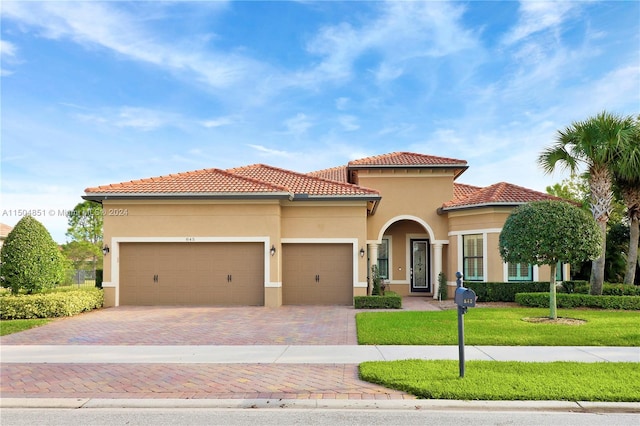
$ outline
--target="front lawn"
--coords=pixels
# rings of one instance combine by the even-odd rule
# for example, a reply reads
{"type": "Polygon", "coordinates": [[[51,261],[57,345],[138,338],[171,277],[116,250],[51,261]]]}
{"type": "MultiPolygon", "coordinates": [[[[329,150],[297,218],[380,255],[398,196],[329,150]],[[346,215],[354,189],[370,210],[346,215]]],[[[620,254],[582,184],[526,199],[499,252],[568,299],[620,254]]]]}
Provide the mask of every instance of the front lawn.
{"type": "MultiPolygon", "coordinates": [[[[522,319],[527,317],[532,318],[548,316],[550,310],[541,308],[470,308],[464,316],[465,334],[465,344],[472,345],[503,346],[640,346],[640,312],[630,311],[588,310],[559,310],[557,316],[585,320],[584,324],[579,325],[531,323],[522,319]]],[[[457,345],[457,310],[442,311],[370,312],[356,314],[358,340],[359,344],[398,345],[457,345]]]]}
{"type": "Polygon", "coordinates": [[[0,336],[11,334],[26,330],[43,325],[51,321],[48,319],[22,319],[18,320],[0,320],[0,336]]]}
{"type": "Polygon", "coordinates": [[[458,361],[405,360],[397,361],[367,362],[360,364],[360,376],[364,380],[407,392],[421,398],[431,399],[486,400],[557,400],[580,401],[640,401],[640,370],[637,363],[591,363],[561,362],[539,363],[482,361],[466,361],[465,378],[459,378],[458,361]]]}

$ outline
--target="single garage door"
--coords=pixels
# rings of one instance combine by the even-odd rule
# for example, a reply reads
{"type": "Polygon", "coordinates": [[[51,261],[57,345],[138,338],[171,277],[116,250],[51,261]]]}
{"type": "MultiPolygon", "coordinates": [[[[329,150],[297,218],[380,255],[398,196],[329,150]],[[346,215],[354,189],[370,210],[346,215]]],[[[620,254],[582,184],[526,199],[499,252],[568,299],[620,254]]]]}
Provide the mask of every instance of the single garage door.
{"type": "Polygon", "coordinates": [[[121,305],[264,305],[264,243],[121,243],[120,248],[120,273],[119,292],[121,305]]]}
{"type": "Polygon", "coordinates": [[[283,304],[292,305],[353,305],[353,246],[349,244],[283,244],[283,259],[282,292],[283,304]]]}

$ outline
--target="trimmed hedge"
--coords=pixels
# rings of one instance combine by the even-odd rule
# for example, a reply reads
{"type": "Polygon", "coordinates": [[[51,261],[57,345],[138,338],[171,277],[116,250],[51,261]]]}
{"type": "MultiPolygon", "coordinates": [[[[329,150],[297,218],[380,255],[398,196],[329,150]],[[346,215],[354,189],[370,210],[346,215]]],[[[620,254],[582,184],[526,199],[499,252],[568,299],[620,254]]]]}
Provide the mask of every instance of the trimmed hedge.
{"type": "MultiPolygon", "coordinates": [[[[604,283],[603,288],[602,295],[611,296],[640,296],[640,286],[629,284],[620,284],[604,283]]],[[[566,293],[589,294],[590,284],[586,281],[566,281],[562,283],[561,291],[566,293]]]]}
{"type": "Polygon", "coordinates": [[[384,296],[354,296],[354,307],[357,309],[401,309],[402,305],[402,300],[401,296],[394,292],[390,291],[386,291],[384,296]]]}
{"type": "MultiPolygon", "coordinates": [[[[558,308],[572,308],[583,307],[609,309],[624,310],[640,310],[640,296],[597,296],[585,294],[574,294],[556,293],[556,304],[558,308]]],[[[516,295],[515,301],[522,306],[549,308],[549,293],[520,293],[516,295]]]]}
{"type": "Polygon", "coordinates": [[[86,288],[88,289],[41,294],[6,296],[0,297],[0,319],[5,320],[20,319],[49,318],[75,315],[85,311],[89,311],[103,306],[103,290],[95,288],[86,288]]]}
{"type": "Polygon", "coordinates": [[[516,293],[549,292],[549,282],[481,282],[465,281],[463,284],[464,287],[472,289],[476,294],[478,302],[514,302],[516,293]]]}

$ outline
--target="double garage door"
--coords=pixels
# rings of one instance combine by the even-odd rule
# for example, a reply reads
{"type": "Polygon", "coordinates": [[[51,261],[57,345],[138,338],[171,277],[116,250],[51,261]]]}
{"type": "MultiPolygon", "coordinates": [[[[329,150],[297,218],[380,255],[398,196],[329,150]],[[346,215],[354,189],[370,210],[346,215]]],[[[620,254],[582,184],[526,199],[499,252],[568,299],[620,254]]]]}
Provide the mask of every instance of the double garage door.
{"type": "Polygon", "coordinates": [[[121,243],[120,248],[120,305],[264,305],[264,243],[121,243]]]}
{"type": "MultiPolygon", "coordinates": [[[[120,281],[119,299],[121,305],[199,305],[222,306],[245,305],[264,305],[264,243],[120,243],[120,281]]],[[[349,244],[282,244],[282,304],[295,305],[353,305],[353,246],[349,244]]]]}

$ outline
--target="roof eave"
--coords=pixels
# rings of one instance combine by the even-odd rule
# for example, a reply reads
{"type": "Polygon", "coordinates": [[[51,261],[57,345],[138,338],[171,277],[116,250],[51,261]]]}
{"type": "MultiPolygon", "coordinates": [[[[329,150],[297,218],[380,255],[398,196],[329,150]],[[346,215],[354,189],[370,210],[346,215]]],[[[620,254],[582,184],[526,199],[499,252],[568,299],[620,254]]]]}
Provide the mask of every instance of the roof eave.
{"type": "Polygon", "coordinates": [[[446,212],[460,210],[472,209],[490,207],[516,207],[528,203],[528,201],[522,201],[520,202],[493,202],[474,204],[446,207],[441,207],[437,209],[438,214],[442,214],[446,212]]]}
{"type": "Polygon", "coordinates": [[[215,192],[199,193],[201,192],[185,193],[179,192],[177,193],[86,193],[81,197],[86,200],[99,202],[106,200],[124,200],[143,199],[147,200],[168,199],[282,199],[291,198],[291,193],[287,192],[251,192],[247,193],[237,192],[215,192]]]}

